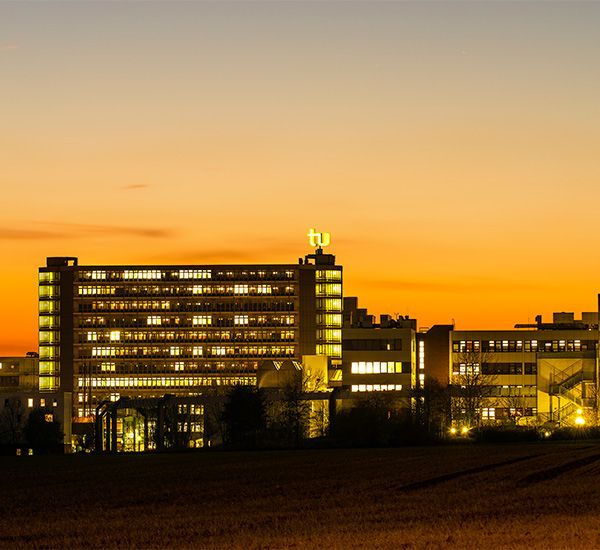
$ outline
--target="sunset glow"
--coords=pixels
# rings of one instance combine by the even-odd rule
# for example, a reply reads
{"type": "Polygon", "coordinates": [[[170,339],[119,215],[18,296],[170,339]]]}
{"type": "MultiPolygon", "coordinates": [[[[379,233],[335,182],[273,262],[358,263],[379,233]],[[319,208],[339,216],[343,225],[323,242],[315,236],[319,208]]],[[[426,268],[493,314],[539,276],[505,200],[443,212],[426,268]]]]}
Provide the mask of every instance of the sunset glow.
{"type": "Polygon", "coordinates": [[[0,227],[0,355],[20,355],[37,348],[37,269],[48,256],[78,256],[81,265],[114,264],[293,263],[311,251],[308,230],[331,233],[328,250],[344,268],[344,296],[357,296],[372,313],[409,314],[422,326],[455,321],[458,329],[508,328],[554,311],[597,311],[600,236],[595,205],[600,201],[599,2],[563,2],[91,2],[1,3],[0,8],[1,127],[0,148],[2,211],[0,227]]]}

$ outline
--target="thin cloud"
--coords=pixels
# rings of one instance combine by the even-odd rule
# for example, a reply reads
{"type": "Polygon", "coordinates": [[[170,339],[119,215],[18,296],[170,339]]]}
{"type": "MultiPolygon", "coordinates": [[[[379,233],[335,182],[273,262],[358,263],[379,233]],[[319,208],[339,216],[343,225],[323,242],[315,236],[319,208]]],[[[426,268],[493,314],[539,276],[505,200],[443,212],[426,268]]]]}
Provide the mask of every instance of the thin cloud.
{"type": "Polygon", "coordinates": [[[8,228],[0,228],[0,239],[5,240],[40,240],[53,239],[68,238],[69,235],[53,231],[39,230],[24,230],[8,228]]]}
{"type": "Polygon", "coordinates": [[[132,184],[124,186],[123,185],[122,189],[129,190],[133,190],[144,189],[150,187],[148,184],[132,184]]]}
{"type": "Polygon", "coordinates": [[[488,289],[491,287],[501,287],[505,289],[518,290],[531,290],[538,289],[542,286],[539,281],[510,281],[498,279],[464,279],[453,281],[438,281],[422,279],[403,280],[361,280],[353,281],[354,284],[380,289],[402,291],[404,290],[422,292],[468,292],[477,289],[488,289]]]}
{"type": "Polygon", "coordinates": [[[13,51],[17,49],[18,49],[18,45],[14,43],[0,43],[0,52],[9,51],[13,51]]]}
{"type": "Polygon", "coordinates": [[[80,238],[86,238],[105,235],[124,236],[129,236],[154,239],[161,239],[168,238],[173,236],[173,231],[165,228],[156,228],[134,227],[102,225],[80,224],[53,224],[41,222],[33,222],[26,225],[33,225],[44,226],[40,229],[20,228],[14,228],[0,227],[0,240],[54,240],[59,239],[70,240],[80,238]]]}
{"type": "Polygon", "coordinates": [[[65,227],[69,227],[81,233],[89,235],[126,235],[143,237],[148,238],[166,238],[172,236],[173,232],[167,229],[153,228],[126,227],[120,226],[88,225],[84,224],[64,224],[65,227]]]}

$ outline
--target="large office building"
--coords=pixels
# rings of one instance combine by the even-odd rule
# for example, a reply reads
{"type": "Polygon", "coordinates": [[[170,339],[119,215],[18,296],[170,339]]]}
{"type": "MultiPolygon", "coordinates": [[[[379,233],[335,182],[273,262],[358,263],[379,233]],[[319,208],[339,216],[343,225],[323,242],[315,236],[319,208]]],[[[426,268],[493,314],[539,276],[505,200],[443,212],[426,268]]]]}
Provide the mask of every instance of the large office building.
{"type": "Polygon", "coordinates": [[[335,257],[318,248],[294,265],[188,265],[184,266],[80,265],[74,257],[50,257],[39,272],[39,387],[41,392],[62,393],[72,398],[73,419],[90,419],[97,405],[106,399],[154,397],[166,394],[196,395],[211,387],[239,384],[255,384],[259,362],[266,360],[301,360],[306,356],[327,356],[332,380],[341,379],[342,335],[342,267],[335,264],[335,257]]]}

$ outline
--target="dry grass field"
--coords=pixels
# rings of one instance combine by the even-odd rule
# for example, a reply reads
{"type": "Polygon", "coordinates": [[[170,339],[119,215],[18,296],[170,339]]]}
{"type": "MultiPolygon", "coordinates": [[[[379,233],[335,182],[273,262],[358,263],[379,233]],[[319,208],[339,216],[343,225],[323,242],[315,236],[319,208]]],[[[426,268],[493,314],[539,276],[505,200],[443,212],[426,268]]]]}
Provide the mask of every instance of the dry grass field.
{"type": "Polygon", "coordinates": [[[600,548],[600,444],[593,442],[542,442],[517,445],[460,445],[444,447],[227,453],[223,452],[150,455],[20,457],[0,457],[3,479],[0,501],[0,547],[64,547],[335,548],[600,548]]]}

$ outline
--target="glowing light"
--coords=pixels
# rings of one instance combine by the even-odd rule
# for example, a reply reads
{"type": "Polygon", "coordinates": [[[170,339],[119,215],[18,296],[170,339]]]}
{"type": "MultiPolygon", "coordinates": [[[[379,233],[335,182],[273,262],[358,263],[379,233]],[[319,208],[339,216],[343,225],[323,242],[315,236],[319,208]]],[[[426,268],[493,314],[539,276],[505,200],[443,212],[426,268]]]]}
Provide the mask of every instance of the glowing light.
{"type": "Polygon", "coordinates": [[[582,410],[580,407],[579,410],[578,408],[576,412],[577,414],[577,415],[581,416],[583,411],[582,410]]]}
{"type": "Polygon", "coordinates": [[[455,427],[453,427],[450,429],[450,433],[453,435],[455,435],[457,431],[455,427]]]}
{"type": "Polygon", "coordinates": [[[469,429],[465,426],[463,426],[461,430],[461,432],[464,436],[465,435],[468,433],[469,429]]]}
{"type": "Polygon", "coordinates": [[[308,234],[310,245],[314,247],[324,247],[330,245],[330,234],[325,232],[321,233],[322,232],[317,232],[311,227],[308,234]]]}
{"type": "Polygon", "coordinates": [[[579,426],[583,426],[585,424],[585,420],[583,417],[579,416],[575,418],[575,424],[579,426]]]}
{"type": "Polygon", "coordinates": [[[543,435],[547,438],[550,437],[551,433],[549,431],[545,431],[543,435]]]}

